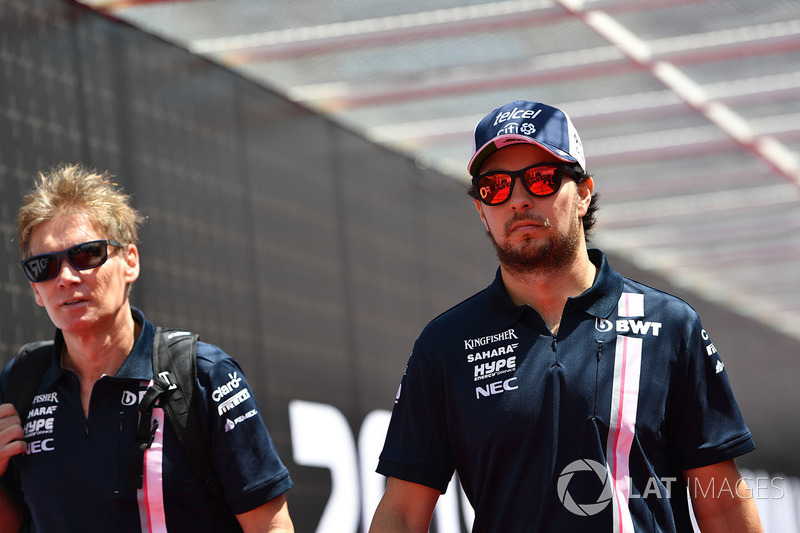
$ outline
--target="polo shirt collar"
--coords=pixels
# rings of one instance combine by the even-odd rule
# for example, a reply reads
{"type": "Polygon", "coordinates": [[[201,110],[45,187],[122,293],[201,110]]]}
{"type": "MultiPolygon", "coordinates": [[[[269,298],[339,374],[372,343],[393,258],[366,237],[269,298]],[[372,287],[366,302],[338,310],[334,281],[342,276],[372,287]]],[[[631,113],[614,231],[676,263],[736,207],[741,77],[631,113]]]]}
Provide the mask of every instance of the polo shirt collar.
{"type": "Polygon", "coordinates": [[[576,307],[597,318],[608,318],[616,309],[623,290],[623,277],[610,267],[603,252],[598,249],[589,249],[589,259],[598,269],[597,275],[592,286],[580,295],[570,299],[576,307]]]}
{"type": "Polygon", "coordinates": [[[118,370],[114,377],[133,379],[152,379],[153,375],[152,364],[152,351],[155,328],[144,316],[140,309],[131,308],[134,321],[138,323],[141,327],[141,331],[130,353],[119,370],[118,370]]]}
{"type": "MultiPolygon", "coordinates": [[[[590,261],[598,268],[597,275],[592,286],[581,294],[568,299],[567,307],[575,308],[597,318],[606,318],[614,312],[622,292],[623,284],[623,277],[610,267],[603,252],[598,249],[590,249],[588,253],[590,261]]],[[[499,266],[494,280],[483,293],[489,320],[493,322],[500,328],[508,327],[519,321],[522,315],[531,308],[527,305],[517,306],[510,299],[503,283],[499,266]]]]}

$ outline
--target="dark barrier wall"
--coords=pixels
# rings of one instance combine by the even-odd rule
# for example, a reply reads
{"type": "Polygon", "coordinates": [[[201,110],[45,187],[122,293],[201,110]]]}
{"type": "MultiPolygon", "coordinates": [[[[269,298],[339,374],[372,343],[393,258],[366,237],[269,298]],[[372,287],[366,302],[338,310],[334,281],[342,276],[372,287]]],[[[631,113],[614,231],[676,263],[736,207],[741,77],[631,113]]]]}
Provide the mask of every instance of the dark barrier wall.
{"type": "MultiPolygon", "coordinates": [[[[357,435],[369,411],[390,408],[414,337],[430,318],[480,287],[493,275],[494,265],[462,184],[419,169],[409,160],[386,151],[256,85],[148,35],[70,3],[53,0],[0,0],[0,206],[2,294],[0,346],[5,361],[26,341],[53,336],[46,312],[37,306],[17,264],[18,254],[14,240],[16,209],[35,172],[63,161],[79,161],[113,172],[147,218],[141,237],[142,273],[131,297],[152,322],[199,331],[203,340],[217,344],[242,361],[274,440],[296,483],[288,499],[298,531],[313,531],[332,493],[333,475],[325,465],[335,459],[312,449],[304,453],[321,468],[295,464],[290,432],[289,401],[301,399],[296,409],[329,406],[330,410],[305,415],[346,421],[351,434],[327,442],[310,437],[346,459],[356,457],[357,435]]],[[[339,475],[337,513],[360,508],[357,471],[339,475]]]]}
{"type": "MultiPolygon", "coordinates": [[[[24,342],[53,335],[48,317],[36,304],[19,268],[14,223],[20,199],[35,173],[61,162],[80,161],[114,173],[147,218],[140,242],[143,271],[131,297],[152,322],[199,331],[203,339],[219,345],[242,362],[277,446],[297,485],[288,496],[297,531],[356,531],[362,506],[368,514],[381,493],[380,478],[372,473],[393,398],[414,338],[428,320],[490,282],[496,262],[462,184],[414,166],[408,159],[385,150],[259,86],[144,33],[70,3],[54,0],[0,0],[0,290],[0,351],[5,362],[24,342]]],[[[760,447],[748,466],[797,473],[797,424],[787,424],[799,399],[789,376],[798,371],[797,342],[702,303],[705,321],[725,359],[760,447]],[[784,366],[783,381],[769,381],[765,358],[776,358],[784,366]],[[774,403],[777,397],[788,399],[783,407],[774,403]]],[[[460,515],[452,514],[437,521],[442,531],[460,515]]],[[[612,258],[612,263],[625,272],[625,264],[612,258]]]]}

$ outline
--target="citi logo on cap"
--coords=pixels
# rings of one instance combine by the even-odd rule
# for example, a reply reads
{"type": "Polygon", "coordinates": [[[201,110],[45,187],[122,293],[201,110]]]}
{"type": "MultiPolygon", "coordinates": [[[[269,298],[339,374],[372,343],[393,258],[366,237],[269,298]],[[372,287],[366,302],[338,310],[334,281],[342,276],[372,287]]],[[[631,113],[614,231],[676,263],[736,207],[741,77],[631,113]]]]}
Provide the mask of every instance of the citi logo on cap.
{"type": "Polygon", "coordinates": [[[515,123],[510,123],[512,124],[508,124],[500,130],[498,131],[497,135],[508,135],[519,134],[520,130],[519,124],[515,123]]]}
{"type": "Polygon", "coordinates": [[[528,136],[533,136],[536,132],[536,127],[532,124],[528,122],[525,122],[521,124],[514,122],[505,125],[504,127],[497,132],[496,136],[511,135],[515,135],[520,134],[528,136]]]}

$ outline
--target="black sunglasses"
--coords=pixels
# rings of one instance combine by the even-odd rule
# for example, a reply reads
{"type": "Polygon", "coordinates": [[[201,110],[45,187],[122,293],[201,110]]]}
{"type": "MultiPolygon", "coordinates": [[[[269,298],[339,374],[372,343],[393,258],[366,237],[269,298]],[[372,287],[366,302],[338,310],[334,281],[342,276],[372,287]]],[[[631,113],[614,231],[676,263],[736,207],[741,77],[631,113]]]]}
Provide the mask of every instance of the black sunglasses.
{"type": "Polygon", "coordinates": [[[20,265],[28,279],[35,283],[46,281],[57,277],[61,269],[61,260],[66,257],[76,270],[85,270],[99,267],[107,261],[108,255],[107,245],[122,248],[121,243],[115,240],[103,239],[78,244],[61,251],[37,255],[20,261],[20,265]]]}
{"type": "Polygon", "coordinates": [[[576,172],[572,167],[561,163],[545,163],[533,165],[518,171],[496,171],[478,175],[472,178],[472,185],[480,200],[487,205],[494,206],[504,203],[511,197],[516,178],[520,178],[525,189],[532,195],[538,197],[546,197],[555,194],[561,187],[563,175],[565,171],[575,178],[576,172]]]}

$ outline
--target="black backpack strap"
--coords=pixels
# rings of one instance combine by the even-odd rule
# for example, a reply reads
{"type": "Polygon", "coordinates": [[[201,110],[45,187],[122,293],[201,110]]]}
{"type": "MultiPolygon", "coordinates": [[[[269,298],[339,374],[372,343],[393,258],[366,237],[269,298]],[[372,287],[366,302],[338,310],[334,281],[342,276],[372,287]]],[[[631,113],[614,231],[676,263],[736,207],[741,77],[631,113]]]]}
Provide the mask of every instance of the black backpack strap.
{"type": "Polygon", "coordinates": [[[154,379],[139,405],[140,419],[131,460],[133,486],[141,489],[143,481],[144,452],[152,444],[157,428],[157,421],[152,418],[152,411],[157,401],[164,410],[166,423],[171,427],[178,439],[196,477],[204,481],[214,505],[218,508],[217,517],[218,530],[224,532],[242,532],[241,527],[225,502],[221,483],[213,465],[209,443],[200,421],[200,412],[195,394],[197,387],[197,372],[196,355],[198,335],[187,331],[157,327],[154,335],[152,359],[154,379]]]}
{"type": "Polygon", "coordinates": [[[131,474],[130,483],[131,488],[139,489],[143,488],[144,468],[144,459],[145,451],[151,446],[158,428],[158,421],[152,418],[152,412],[157,400],[164,398],[166,393],[171,390],[170,385],[163,376],[154,375],[153,383],[147,390],[139,404],[139,421],[135,438],[132,447],[130,459],[130,470],[131,474]]]}
{"type": "Polygon", "coordinates": [[[196,352],[198,335],[190,332],[158,327],[154,338],[153,363],[154,376],[158,376],[168,391],[162,402],[167,420],[179,439],[195,475],[205,483],[214,500],[223,501],[223,493],[221,483],[211,460],[210,445],[201,425],[199,410],[195,396],[197,380],[196,352]]]}

